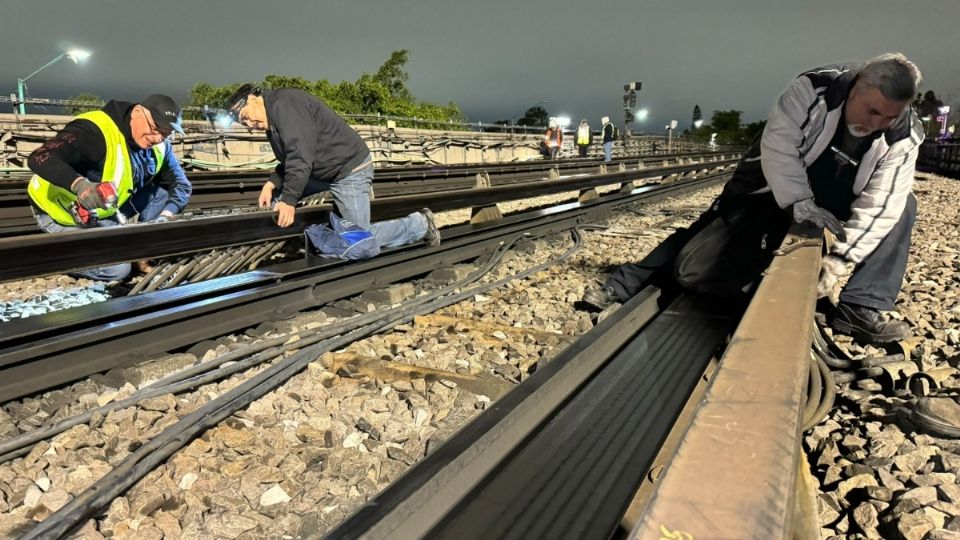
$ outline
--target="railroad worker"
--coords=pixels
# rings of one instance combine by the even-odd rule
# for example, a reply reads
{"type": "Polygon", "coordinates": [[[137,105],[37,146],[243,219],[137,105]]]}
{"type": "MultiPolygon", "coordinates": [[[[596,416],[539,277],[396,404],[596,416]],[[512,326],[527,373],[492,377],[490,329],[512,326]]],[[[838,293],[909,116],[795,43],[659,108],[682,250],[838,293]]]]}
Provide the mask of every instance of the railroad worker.
{"type": "MultiPolygon", "coordinates": [[[[109,101],[102,109],[80,114],[51,139],[47,140],[28,157],[28,167],[34,172],[27,189],[33,213],[39,227],[46,232],[54,233],[88,227],[109,227],[126,223],[137,217],[138,222],[164,222],[180,213],[190,200],[192,186],[173,151],[170,139],[174,131],[183,134],[181,109],[173,98],[163,95],[152,95],[139,102],[109,101]]],[[[124,263],[75,272],[79,276],[102,281],[122,280],[131,273],[131,264],[124,263]]]]}
{"type": "Polygon", "coordinates": [[[580,123],[577,130],[576,141],[579,153],[579,157],[586,157],[589,146],[592,144],[592,133],[588,121],[584,118],[580,123]]]}
{"type": "Polygon", "coordinates": [[[789,85],[772,109],[761,136],[757,138],[714,203],[689,229],[678,230],[654,251],[648,264],[623,266],[610,276],[603,288],[587,291],[584,301],[598,308],[631,298],[655,272],[656,263],[668,261],[677,281],[691,290],[735,293],[752,284],[767,266],[792,221],[810,222],[833,233],[837,239],[823,261],[818,288],[819,296],[828,296],[844,278],[850,277],[839,296],[839,304],[827,314],[829,326],[866,344],[904,340],[911,334],[907,322],[884,319],[881,312],[892,311],[905,274],[911,233],[916,217],[916,200],[911,192],[919,146],[923,138],[921,125],[910,105],[922,80],[919,69],[901,53],[881,55],[863,64],[833,65],[804,72],[789,85]]]}
{"type": "Polygon", "coordinates": [[[550,118],[548,128],[545,133],[544,139],[548,152],[548,159],[556,159],[562,146],[562,142],[563,138],[562,129],[558,122],[555,118],[550,118]]]}
{"type": "Polygon", "coordinates": [[[612,161],[612,149],[615,138],[615,126],[610,121],[608,116],[601,117],[602,131],[602,141],[604,152],[604,160],[608,163],[612,161]]]}
{"type": "Polygon", "coordinates": [[[374,174],[374,167],[369,150],[361,137],[321,100],[299,89],[262,90],[251,84],[244,84],[227,101],[228,112],[234,120],[252,130],[264,130],[279,164],[261,190],[258,203],[262,207],[274,206],[279,227],[289,227],[294,221],[295,207],[302,198],[325,191],[331,192],[339,213],[345,220],[373,233],[380,247],[396,247],[424,240],[430,246],[439,245],[440,237],[433,215],[428,209],[398,219],[371,224],[369,194],[374,174]]]}

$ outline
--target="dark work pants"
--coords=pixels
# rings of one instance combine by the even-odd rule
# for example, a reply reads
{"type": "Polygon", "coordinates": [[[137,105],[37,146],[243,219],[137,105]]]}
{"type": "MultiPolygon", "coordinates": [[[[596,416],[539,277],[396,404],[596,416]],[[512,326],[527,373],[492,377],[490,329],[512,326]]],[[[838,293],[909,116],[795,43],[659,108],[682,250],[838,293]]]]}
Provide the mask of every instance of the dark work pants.
{"type": "MultiPolygon", "coordinates": [[[[641,291],[657,272],[674,271],[678,255],[682,253],[686,268],[718,264],[718,271],[696,273],[704,282],[698,283],[690,278],[691,272],[679,277],[682,284],[696,290],[726,289],[727,296],[735,286],[748,284],[757,278],[770,262],[773,250],[777,249],[790,223],[787,213],[778,209],[770,195],[722,196],[688,228],[677,230],[659,245],[640,263],[622,265],[604,283],[624,302],[641,291]],[[729,239],[718,233],[717,220],[721,218],[728,227],[729,239]],[[730,242],[718,252],[716,243],[710,247],[711,242],[730,242]],[[738,215],[748,216],[747,220],[739,221],[738,215]],[[704,259],[697,261],[698,251],[704,259]]],[[[901,218],[871,255],[858,265],[840,296],[840,301],[883,310],[892,310],[905,273],[910,244],[910,235],[916,219],[916,200],[911,194],[901,218]]]]}
{"type": "Polygon", "coordinates": [[[621,302],[625,302],[641,291],[652,279],[656,273],[662,276],[666,273],[672,273],[677,257],[690,240],[706,229],[717,219],[722,219],[720,208],[722,204],[726,210],[734,205],[725,203],[729,200],[721,196],[716,199],[709,209],[702,214],[696,221],[687,228],[680,228],[670,235],[647,255],[643,260],[637,263],[630,263],[620,266],[608,278],[604,285],[611,289],[621,302]]]}
{"type": "Polygon", "coordinates": [[[578,145],[579,157],[586,157],[589,145],[578,145]]]}
{"type": "Polygon", "coordinates": [[[840,301],[886,311],[893,310],[896,299],[901,287],[906,270],[911,240],[911,233],[916,220],[917,202],[913,194],[910,194],[903,212],[899,220],[873,252],[857,266],[840,295],[840,301]]]}

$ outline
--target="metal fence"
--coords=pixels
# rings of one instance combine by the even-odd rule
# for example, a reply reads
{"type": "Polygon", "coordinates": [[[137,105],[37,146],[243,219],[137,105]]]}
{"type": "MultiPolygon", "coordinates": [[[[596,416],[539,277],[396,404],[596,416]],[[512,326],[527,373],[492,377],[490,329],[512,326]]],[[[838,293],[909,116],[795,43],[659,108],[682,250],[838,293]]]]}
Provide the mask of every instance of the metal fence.
{"type": "Polygon", "coordinates": [[[922,170],[930,171],[949,176],[956,177],[960,177],[960,139],[941,142],[930,141],[924,142],[921,146],[918,161],[918,168],[922,170]]]}

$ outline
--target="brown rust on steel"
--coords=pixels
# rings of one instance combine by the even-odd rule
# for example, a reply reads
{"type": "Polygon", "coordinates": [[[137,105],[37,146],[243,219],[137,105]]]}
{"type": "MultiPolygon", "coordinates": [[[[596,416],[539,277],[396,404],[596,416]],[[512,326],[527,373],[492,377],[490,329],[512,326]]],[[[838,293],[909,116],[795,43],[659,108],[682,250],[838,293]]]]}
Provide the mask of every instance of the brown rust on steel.
{"type": "Polygon", "coordinates": [[[348,373],[351,377],[362,375],[386,382],[405,381],[416,379],[423,379],[428,382],[448,380],[469,391],[479,395],[484,395],[493,399],[498,399],[514,388],[513,384],[487,376],[469,375],[375,358],[352,353],[326,353],[321,361],[330,371],[348,373]]]}
{"type": "MultiPolygon", "coordinates": [[[[630,535],[637,539],[684,538],[786,538],[794,532],[796,478],[801,436],[801,411],[805,395],[816,291],[815,286],[820,264],[820,246],[802,246],[788,254],[774,259],[721,360],[720,369],[638,527],[630,535]]],[[[785,245],[799,240],[796,228],[783,240],[785,245]]],[[[800,234],[807,239],[815,234],[800,234]]]]}
{"type": "Polygon", "coordinates": [[[427,326],[465,328],[477,332],[489,334],[500,331],[505,334],[522,338],[528,335],[540,342],[555,339],[567,342],[575,340],[575,337],[559,333],[529,328],[465,319],[447,315],[434,314],[422,316],[416,316],[414,320],[415,326],[423,327],[427,326]]]}

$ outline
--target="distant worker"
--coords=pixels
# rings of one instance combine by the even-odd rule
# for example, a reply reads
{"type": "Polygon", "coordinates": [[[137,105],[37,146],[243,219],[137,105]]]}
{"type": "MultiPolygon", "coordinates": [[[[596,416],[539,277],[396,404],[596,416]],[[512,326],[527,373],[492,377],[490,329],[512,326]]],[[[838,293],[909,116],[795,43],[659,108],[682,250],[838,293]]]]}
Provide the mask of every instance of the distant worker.
{"type": "Polygon", "coordinates": [[[587,119],[582,119],[577,129],[576,142],[578,149],[579,157],[586,157],[589,147],[592,143],[592,133],[587,119]]]}
{"type": "MultiPolygon", "coordinates": [[[[163,95],[151,95],[139,103],[110,101],[102,109],[80,114],[51,139],[47,140],[29,156],[28,166],[35,173],[27,187],[33,213],[39,227],[46,232],[55,233],[80,228],[117,226],[136,219],[140,222],[164,222],[180,213],[189,201],[193,189],[173,151],[170,139],[174,131],[182,134],[180,106],[171,98],[163,95]]],[[[121,264],[73,272],[78,276],[101,281],[122,280],[131,273],[131,264],[121,264]]]]}
{"type": "MultiPolygon", "coordinates": [[[[923,131],[911,103],[922,80],[919,69],[902,54],[885,54],[862,64],[830,65],[802,73],[785,90],[773,107],[761,136],[757,138],[714,203],[690,228],[677,230],[650,254],[667,263],[678,283],[694,291],[735,295],[750,288],[768,265],[792,221],[809,222],[833,232],[837,240],[822,261],[818,290],[819,295],[832,297],[839,283],[848,278],[835,308],[828,310],[827,322],[835,332],[850,336],[862,344],[877,344],[906,340],[911,334],[907,321],[885,319],[881,312],[893,310],[905,274],[918,204],[911,190],[923,131]]],[[[603,288],[588,291],[583,300],[597,308],[633,297],[657,269],[628,263],[611,275],[603,288]]]]}
{"type": "Polygon", "coordinates": [[[563,138],[562,129],[558,122],[555,118],[550,118],[548,128],[545,134],[544,139],[548,152],[548,158],[552,160],[557,158],[562,145],[563,138]]]}
{"type": "Polygon", "coordinates": [[[396,247],[424,240],[430,246],[438,245],[441,237],[429,208],[398,219],[370,224],[370,191],[374,173],[374,168],[369,149],[359,135],[322,101],[299,89],[262,90],[251,84],[245,84],[230,97],[227,106],[231,118],[249,129],[264,131],[279,163],[262,189],[258,201],[260,207],[273,207],[277,214],[277,222],[280,227],[287,227],[294,223],[296,205],[305,197],[325,191],[331,192],[342,222],[372,233],[378,247],[396,247]]]}
{"type": "Polygon", "coordinates": [[[602,141],[604,152],[605,162],[610,163],[612,160],[612,151],[613,145],[616,135],[616,130],[614,125],[610,121],[608,116],[601,117],[602,129],[602,141]]]}

